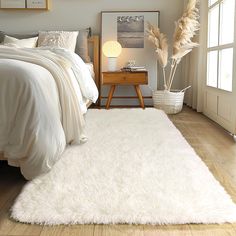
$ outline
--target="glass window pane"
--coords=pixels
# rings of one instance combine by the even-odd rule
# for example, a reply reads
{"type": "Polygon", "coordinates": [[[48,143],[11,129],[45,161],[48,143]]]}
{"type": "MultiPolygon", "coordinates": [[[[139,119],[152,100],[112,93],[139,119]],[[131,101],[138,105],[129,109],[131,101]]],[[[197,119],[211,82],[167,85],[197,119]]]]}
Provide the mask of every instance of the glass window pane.
{"type": "Polygon", "coordinates": [[[217,68],[218,62],[217,64],[218,58],[218,51],[210,51],[212,52],[208,52],[208,56],[207,71],[207,84],[208,86],[217,87],[217,68]]]}
{"type": "Polygon", "coordinates": [[[232,77],[233,71],[233,48],[228,48],[230,49],[225,49],[220,51],[219,58],[220,62],[219,81],[219,88],[224,90],[231,91],[232,91],[232,83],[233,75],[232,77]]]}
{"type": "Polygon", "coordinates": [[[235,0],[224,0],[221,4],[221,27],[220,40],[220,44],[222,44],[233,43],[234,39],[234,22],[235,0]]]}
{"type": "Polygon", "coordinates": [[[208,23],[208,47],[218,46],[218,37],[219,19],[219,5],[216,5],[216,6],[209,10],[208,23]]]}
{"type": "Polygon", "coordinates": [[[218,1],[216,0],[208,0],[208,5],[209,7],[218,1]]]}

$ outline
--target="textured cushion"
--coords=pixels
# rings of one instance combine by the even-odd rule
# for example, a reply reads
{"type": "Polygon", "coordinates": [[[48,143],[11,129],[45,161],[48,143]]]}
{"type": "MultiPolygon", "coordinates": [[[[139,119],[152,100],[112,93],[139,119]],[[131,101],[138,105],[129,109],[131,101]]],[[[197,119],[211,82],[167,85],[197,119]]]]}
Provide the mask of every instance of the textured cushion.
{"type": "Polygon", "coordinates": [[[79,34],[77,39],[77,43],[75,51],[84,61],[84,62],[88,63],[91,62],[91,59],[89,55],[88,43],[88,39],[90,35],[90,29],[82,29],[84,30],[79,30],[79,34]]]}
{"type": "Polygon", "coordinates": [[[73,52],[75,52],[76,42],[77,44],[77,39],[79,32],[77,31],[41,31],[39,32],[38,47],[46,46],[64,48],[69,50],[73,52]]]}
{"type": "Polygon", "coordinates": [[[5,35],[3,43],[5,45],[20,47],[29,48],[34,48],[38,45],[37,44],[38,37],[23,39],[19,39],[5,35]]]}
{"type": "MultiPolygon", "coordinates": [[[[91,62],[91,60],[89,56],[88,43],[88,37],[90,36],[90,32],[91,33],[89,28],[85,29],[83,29],[79,30],[79,34],[77,38],[77,42],[75,51],[86,63],[91,62]]],[[[11,34],[7,33],[8,36],[14,37],[19,39],[30,38],[38,36],[38,33],[26,34],[11,34]]],[[[6,32],[0,31],[0,44],[3,43],[6,32]]]]}

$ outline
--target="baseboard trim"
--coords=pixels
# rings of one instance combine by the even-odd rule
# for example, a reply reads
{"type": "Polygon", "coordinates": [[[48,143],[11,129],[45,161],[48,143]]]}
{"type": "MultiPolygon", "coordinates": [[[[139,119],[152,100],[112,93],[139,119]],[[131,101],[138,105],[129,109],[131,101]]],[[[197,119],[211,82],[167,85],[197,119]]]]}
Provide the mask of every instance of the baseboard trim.
{"type": "MultiPolygon", "coordinates": [[[[136,96],[116,96],[112,97],[112,99],[138,99],[138,97],[136,96]]],[[[150,96],[143,96],[143,99],[152,99],[152,97],[150,96]]],[[[106,95],[105,97],[101,97],[100,99],[107,99],[108,98],[106,95]]]]}
{"type": "MultiPolygon", "coordinates": [[[[111,105],[110,108],[141,108],[140,105],[111,105]]],[[[151,108],[154,106],[149,105],[145,105],[145,108],[151,108]]],[[[107,106],[103,105],[99,107],[101,108],[102,109],[103,109],[107,106]]]]}

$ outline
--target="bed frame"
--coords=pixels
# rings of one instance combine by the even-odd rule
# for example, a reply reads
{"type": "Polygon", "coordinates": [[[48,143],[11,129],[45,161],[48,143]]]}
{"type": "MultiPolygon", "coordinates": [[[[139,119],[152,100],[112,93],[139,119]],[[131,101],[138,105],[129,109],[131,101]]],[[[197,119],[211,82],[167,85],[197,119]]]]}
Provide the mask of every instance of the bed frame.
{"type": "MultiPolygon", "coordinates": [[[[88,38],[88,42],[90,50],[90,53],[92,61],[94,68],[95,77],[94,79],[97,86],[98,90],[100,89],[100,42],[99,37],[98,35],[94,35],[88,38]]],[[[4,158],[3,153],[0,152],[0,161],[3,160],[7,161],[7,158],[4,158]]]]}
{"type": "Polygon", "coordinates": [[[94,68],[95,78],[95,82],[99,91],[100,87],[100,43],[99,36],[97,35],[93,35],[95,36],[91,36],[88,40],[88,43],[91,49],[90,53],[92,60],[94,68]]]}

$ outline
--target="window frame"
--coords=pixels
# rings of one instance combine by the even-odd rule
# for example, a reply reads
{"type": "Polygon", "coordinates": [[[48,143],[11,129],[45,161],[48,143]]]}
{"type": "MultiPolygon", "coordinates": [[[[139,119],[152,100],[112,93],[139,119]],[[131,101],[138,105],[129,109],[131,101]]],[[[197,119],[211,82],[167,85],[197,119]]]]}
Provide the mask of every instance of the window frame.
{"type": "MultiPolygon", "coordinates": [[[[227,90],[219,87],[220,85],[220,80],[219,82],[220,76],[220,51],[225,50],[223,49],[228,49],[232,48],[233,50],[233,64],[234,66],[235,54],[235,16],[236,12],[235,7],[234,5],[234,38],[232,43],[222,44],[220,44],[221,30],[221,23],[222,17],[221,19],[222,11],[222,2],[225,0],[217,0],[215,3],[209,6],[209,2],[208,4],[207,17],[208,21],[207,28],[207,66],[208,64],[208,53],[213,51],[217,51],[217,86],[215,87],[208,84],[208,68],[207,71],[207,76],[206,85],[209,87],[225,91],[231,93],[233,92],[234,69],[234,67],[233,65],[232,72],[232,88],[231,90],[227,90]],[[219,13],[218,18],[219,16],[218,23],[218,45],[216,46],[209,46],[209,14],[212,9],[217,6],[218,4],[219,6],[219,13]]],[[[236,6],[236,1],[235,4],[236,6]]]]}

